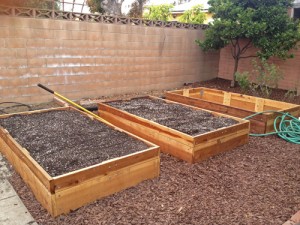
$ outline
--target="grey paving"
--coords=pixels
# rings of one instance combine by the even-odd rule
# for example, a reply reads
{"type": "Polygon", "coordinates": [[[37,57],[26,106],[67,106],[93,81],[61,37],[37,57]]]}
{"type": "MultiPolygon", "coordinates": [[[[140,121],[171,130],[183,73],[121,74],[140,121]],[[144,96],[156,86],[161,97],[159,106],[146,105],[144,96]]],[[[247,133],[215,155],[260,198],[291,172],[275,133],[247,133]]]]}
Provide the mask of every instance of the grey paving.
{"type": "Polygon", "coordinates": [[[0,155],[0,225],[37,225],[33,218],[30,214],[17,194],[11,185],[6,179],[9,175],[9,171],[6,166],[1,154],[0,155]]]}

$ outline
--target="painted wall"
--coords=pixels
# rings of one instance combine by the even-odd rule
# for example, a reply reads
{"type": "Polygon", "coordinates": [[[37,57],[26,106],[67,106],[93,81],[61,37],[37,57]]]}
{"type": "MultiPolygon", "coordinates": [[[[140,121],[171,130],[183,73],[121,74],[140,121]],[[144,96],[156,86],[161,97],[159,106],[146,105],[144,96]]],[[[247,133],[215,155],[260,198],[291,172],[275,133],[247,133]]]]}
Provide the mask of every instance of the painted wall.
{"type": "Polygon", "coordinates": [[[192,82],[210,79],[217,76],[219,60],[219,53],[209,54],[203,53],[193,40],[204,37],[204,30],[181,29],[111,24],[87,22],[1,16],[0,31],[0,101],[37,102],[44,102],[52,99],[51,95],[37,87],[39,82],[72,99],[77,99],[143,91],[171,89],[179,87],[185,82],[192,82]]]}

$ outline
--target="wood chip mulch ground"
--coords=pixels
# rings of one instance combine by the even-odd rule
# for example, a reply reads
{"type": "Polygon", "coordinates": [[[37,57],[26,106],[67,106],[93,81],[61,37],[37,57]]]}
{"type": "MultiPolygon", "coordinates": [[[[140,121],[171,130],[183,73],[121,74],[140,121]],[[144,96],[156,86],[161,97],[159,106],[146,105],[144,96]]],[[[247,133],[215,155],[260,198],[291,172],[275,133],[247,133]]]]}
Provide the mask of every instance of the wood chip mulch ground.
{"type": "MultiPolygon", "coordinates": [[[[229,224],[269,225],[282,224],[300,209],[300,147],[294,144],[288,143],[275,136],[262,138],[250,138],[250,143],[230,151],[211,158],[203,162],[192,165],[174,158],[165,154],[161,154],[161,173],[159,178],[142,182],[141,184],[97,201],[68,214],[54,219],[41,206],[35,199],[31,192],[16,173],[11,176],[10,180],[28,209],[39,224],[168,224],[197,224],[202,225],[229,224]]],[[[217,80],[196,84],[204,86],[225,89],[229,86],[229,82],[217,78],[217,80]]],[[[274,98],[282,100],[284,92],[273,91],[274,98]]],[[[286,101],[300,104],[300,97],[287,99],[286,101]]],[[[230,91],[240,91],[237,89],[230,89],[230,91]]]]}

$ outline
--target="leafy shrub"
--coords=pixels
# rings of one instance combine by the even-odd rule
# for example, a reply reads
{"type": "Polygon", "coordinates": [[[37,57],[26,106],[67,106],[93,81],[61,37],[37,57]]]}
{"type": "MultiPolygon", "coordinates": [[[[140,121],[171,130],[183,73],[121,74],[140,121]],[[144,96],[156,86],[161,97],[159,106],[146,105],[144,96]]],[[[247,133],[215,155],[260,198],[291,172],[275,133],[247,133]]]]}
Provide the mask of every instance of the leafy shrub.
{"type": "Polygon", "coordinates": [[[161,5],[152,5],[146,8],[147,9],[150,11],[144,13],[143,18],[151,20],[153,20],[168,21],[171,16],[170,8],[171,10],[174,6],[171,4],[163,4],[161,5]]]}
{"type": "Polygon", "coordinates": [[[204,21],[206,17],[205,13],[203,11],[203,5],[200,4],[198,5],[193,6],[190,10],[186,10],[179,18],[179,22],[187,23],[198,24],[203,24],[204,21]]]}
{"type": "Polygon", "coordinates": [[[279,67],[272,63],[268,63],[266,60],[262,60],[258,61],[259,60],[253,60],[252,63],[254,68],[253,71],[255,86],[253,87],[257,90],[261,91],[261,93],[267,97],[271,96],[272,88],[277,88],[280,80],[284,79],[282,72],[279,69],[279,67]]]}
{"type": "Polygon", "coordinates": [[[249,79],[249,73],[250,72],[246,71],[241,73],[240,72],[236,72],[235,74],[235,78],[238,84],[241,88],[243,92],[245,92],[249,90],[250,90],[252,84],[249,79]]]}

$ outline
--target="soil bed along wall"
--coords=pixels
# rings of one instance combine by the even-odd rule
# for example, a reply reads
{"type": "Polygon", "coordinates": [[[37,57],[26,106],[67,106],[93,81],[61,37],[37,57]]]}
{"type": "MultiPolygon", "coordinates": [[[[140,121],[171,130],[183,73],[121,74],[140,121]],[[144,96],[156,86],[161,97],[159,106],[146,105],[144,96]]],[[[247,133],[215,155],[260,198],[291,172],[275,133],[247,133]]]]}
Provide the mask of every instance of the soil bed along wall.
{"type": "Polygon", "coordinates": [[[17,142],[23,147],[27,149],[32,157],[52,176],[56,176],[93,165],[100,163],[107,160],[143,150],[149,147],[141,141],[129,136],[125,133],[116,130],[96,120],[93,120],[76,111],[59,110],[25,115],[16,115],[0,119],[0,125],[7,129],[17,142]]]}
{"type": "Polygon", "coordinates": [[[138,116],[152,121],[179,131],[194,136],[212,131],[223,127],[227,127],[239,123],[233,119],[222,117],[216,117],[212,114],[208,112],[194,109],[178,104],[168,103],[164,101],[159,99],[143,98],[136,98],[131,100],[123,101],[118,101],[105,103],[111,106],[138,116]]]}

